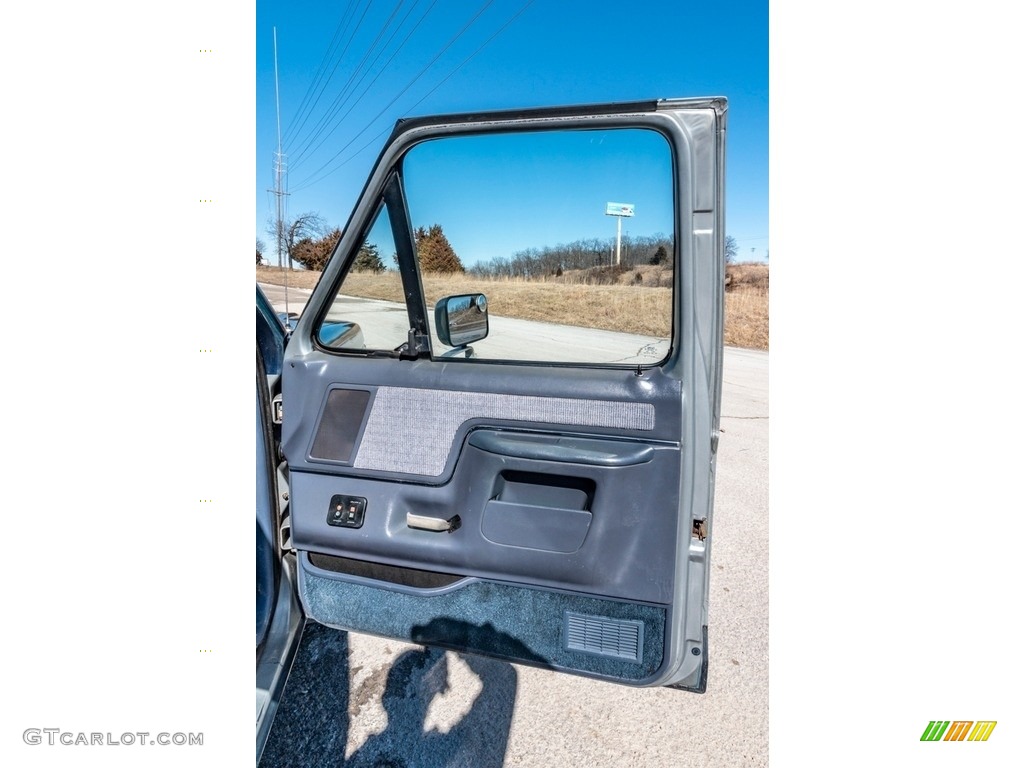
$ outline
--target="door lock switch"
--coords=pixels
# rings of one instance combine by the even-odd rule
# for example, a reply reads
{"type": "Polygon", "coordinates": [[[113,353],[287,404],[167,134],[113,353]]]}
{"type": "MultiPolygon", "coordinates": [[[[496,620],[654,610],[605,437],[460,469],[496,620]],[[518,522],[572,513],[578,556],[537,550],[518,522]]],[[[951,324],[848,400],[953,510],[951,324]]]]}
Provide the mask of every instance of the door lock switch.
{"type": "Polygon", "coordinates": [[[327,517],[327,523],[332,526],[354,528],[360,528],[363,524],[367,502],[366,498],[338,495],[334,495],[331,500],[327,517]]]}

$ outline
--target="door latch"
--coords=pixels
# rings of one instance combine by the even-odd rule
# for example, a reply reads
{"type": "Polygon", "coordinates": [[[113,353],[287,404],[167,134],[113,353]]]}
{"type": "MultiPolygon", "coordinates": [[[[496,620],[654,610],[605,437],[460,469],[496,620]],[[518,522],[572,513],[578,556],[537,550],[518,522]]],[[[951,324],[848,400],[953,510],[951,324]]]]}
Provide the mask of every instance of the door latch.
{"type": "Polygon", "coordinates": [[[692,537],[697,539],[700,541],[704,541],[707,536],[707,520],[706,519],[694,519],[692,526],[692,537]]]}
{"type": "Polygon", "coordinates": [[[272,402],[272,420],[274,424],[279,425],[283,424],[283,401],[281,393],[275,395],[272,402]]]}

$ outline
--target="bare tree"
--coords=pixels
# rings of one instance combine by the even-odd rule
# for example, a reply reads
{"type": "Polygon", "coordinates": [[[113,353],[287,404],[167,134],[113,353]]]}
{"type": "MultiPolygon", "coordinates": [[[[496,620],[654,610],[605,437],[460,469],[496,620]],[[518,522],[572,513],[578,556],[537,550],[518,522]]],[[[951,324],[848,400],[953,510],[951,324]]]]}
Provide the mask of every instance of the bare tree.
{"type": "Polygon", "coordinates": [[[725,261],[730,264],[734,262],[738,253],[738,247],[735,238],[728,234],[725,239],[725,261]]]}
{"type": "Polygon", "coordinates": [[[329,230],[325,220],[316,212],[307,212],[290,219],[281,220],[279,227],[277,221],[271,220],[268,224],[267,232],[278,245],[278,266],[282,267],[282,258],[286,256],[288,268],[293,270],[293,258],[295,251],[295,247],[301,240],[315,240],[323,237],[329,230]]]}
{"type": "Polygon", "coordinates": [[[256,263],[258,267],[262,262],[263,253],[265,252],[265,244],[263,240],[259,238],[256,238],[256,263]]]}

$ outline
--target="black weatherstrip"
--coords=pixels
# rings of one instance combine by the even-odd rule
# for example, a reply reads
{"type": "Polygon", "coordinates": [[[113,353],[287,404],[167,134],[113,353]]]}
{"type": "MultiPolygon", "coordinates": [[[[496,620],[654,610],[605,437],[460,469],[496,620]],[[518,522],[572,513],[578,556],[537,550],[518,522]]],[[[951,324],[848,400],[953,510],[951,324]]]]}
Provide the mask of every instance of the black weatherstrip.
{"type": "Polygon", "coordinates": [[[424,336],[428,334],[425,306],[416,261],[415,244],[411,224],[405,204],[404,192],[399,175],[395,173],[390,178],[383,193],[395,242],[411,329],[424,336]]]}

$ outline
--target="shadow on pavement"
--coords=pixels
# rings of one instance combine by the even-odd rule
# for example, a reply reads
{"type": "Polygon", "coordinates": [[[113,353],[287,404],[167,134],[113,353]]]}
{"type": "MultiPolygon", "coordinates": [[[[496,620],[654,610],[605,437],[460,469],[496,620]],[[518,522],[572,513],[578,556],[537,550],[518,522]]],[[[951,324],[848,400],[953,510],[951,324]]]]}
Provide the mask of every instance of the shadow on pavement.
{"type": "Polygon", "coordinates": [[[423,731],[428,709],[435,696],[450,689],[448,659],[444,650],[433,648],[407,650],[390,667],[381,703],[389,718],[385,731],[371,736],[347,761],[344,757],[350,729],[349,710],[350,677],[347,634],[311,623],[306,626],[284,694],[260,764],[261,768],[485,768],[503,766],[517,689],[517,673],[511,663],[468,655],[460,656],[479,679],[482,688],[468,712],[447,732],[423,731]]]}

